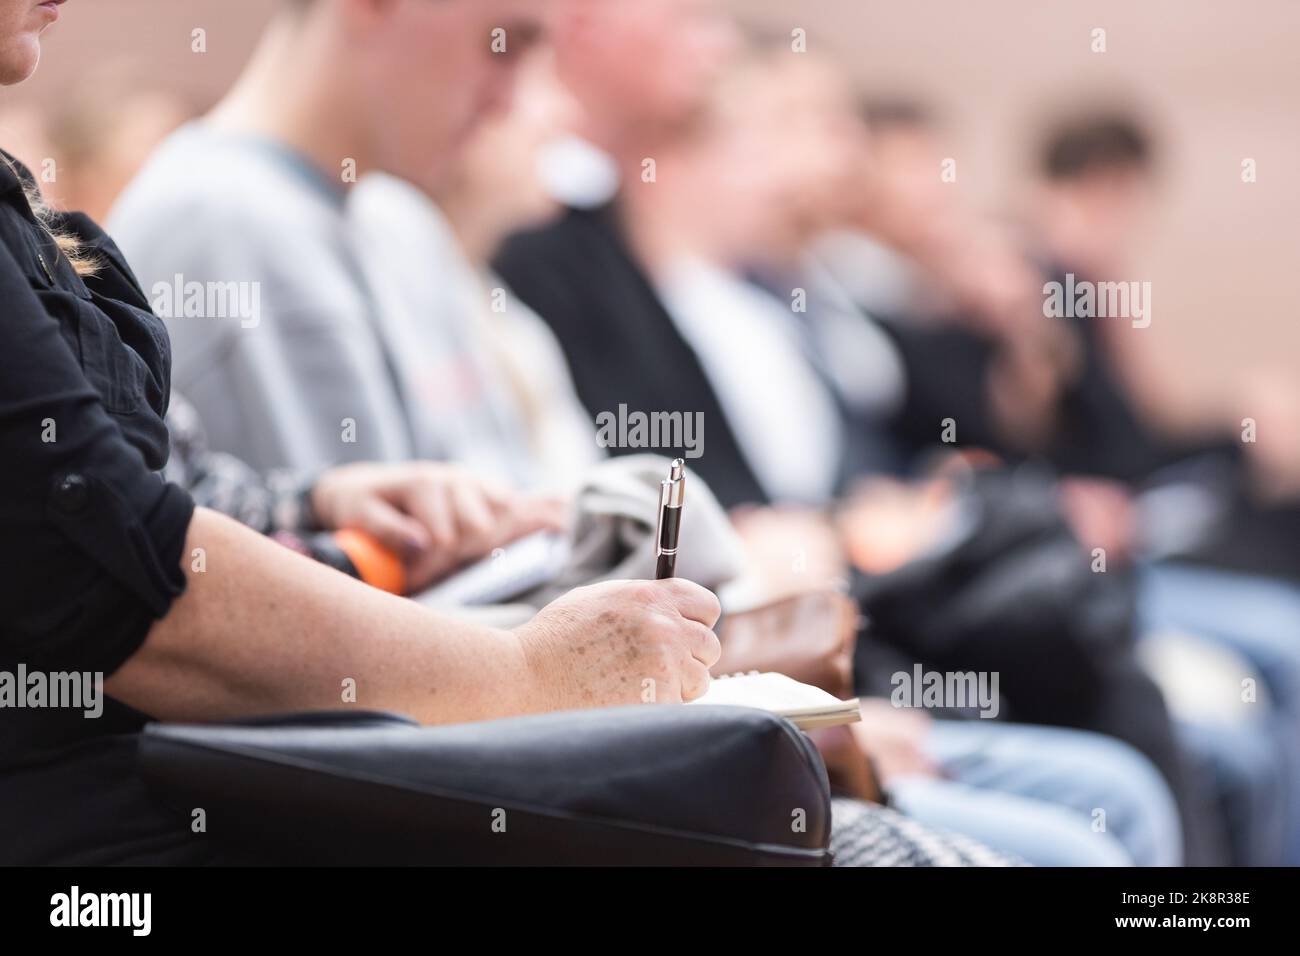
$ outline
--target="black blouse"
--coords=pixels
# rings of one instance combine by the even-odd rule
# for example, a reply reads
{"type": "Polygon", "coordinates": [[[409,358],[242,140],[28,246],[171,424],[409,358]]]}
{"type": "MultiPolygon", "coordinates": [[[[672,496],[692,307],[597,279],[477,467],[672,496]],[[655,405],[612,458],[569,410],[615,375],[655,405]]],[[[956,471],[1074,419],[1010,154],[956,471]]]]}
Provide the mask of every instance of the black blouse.
{"type": "MultiPolygon", "coordinates": [[[[27,670],[113,673],[140,646],[153,622],[165,614],[186,583],[180,560],[194,505],[184,490],[166,483],[158,473],[167,460],[168,440],[163,418],[168,402],[170,358],[167,334],[115,245],[88,218],[74,213],[59,217],[58,228],[79,237],[99,263],[96,274],[83,280],[34,216],[22,188],[32,175],[5,153],[0,169],[0,671],[14,673],[21,663],[27,670]]],[[[0,709],[0,759],[121,729],[121,719],[100,722],[53,712],[0,709]]]]}

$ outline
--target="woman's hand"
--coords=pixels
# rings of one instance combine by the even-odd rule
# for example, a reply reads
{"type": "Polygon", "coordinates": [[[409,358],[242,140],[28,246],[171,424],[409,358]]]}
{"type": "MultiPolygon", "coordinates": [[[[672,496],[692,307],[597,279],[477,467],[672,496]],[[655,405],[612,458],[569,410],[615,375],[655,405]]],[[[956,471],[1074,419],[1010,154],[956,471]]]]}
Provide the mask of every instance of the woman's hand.
{"type": "Polygon", "coordinates": [[[489,555],[493,550],[536,530],[563,530],[567,519],[567,504],[559,498],[522,495],[455,465],[427,462],[393,464],[350,464],[329,470],[320,477],[311,492],[311,504],[320,523],[329,530],[350,528],[367,532],[403,560],[409,590],[420,590],[466,563],[489,555]]]}
{"type": "Polygon", "coordinates": [[[183,559],[189,585],[164,618],[154,624],[144,644],[104,683],[108,695],[159,720],[207,722],[301,710],[373,708],[408,714],[426,724],[457,723],[566,709],[694,699],[708,686],[708,670],[721,651],[711,627],[720,615],[716,597],[686,580],[613,582],[577,589],[542,609],[529,623],[510,631],[452,618],[351,579],[283,547],[224,516],[199,507],[189,527],[183,559]],[[207,551],[206,569],[194,570],[187,558],[195,547],[207,551]]]}
{"type": "Polygon", "coordinates": [[[718,600],[709,590],[682,578],[659,581],[613,581],[576,589],[543,608],[532,620],[516,629],[543,710],[648,703],[678,703],[700,697],[710,685],[709,669],[720,657],[721,646],[712,628],[721,614],[718,600]]]}

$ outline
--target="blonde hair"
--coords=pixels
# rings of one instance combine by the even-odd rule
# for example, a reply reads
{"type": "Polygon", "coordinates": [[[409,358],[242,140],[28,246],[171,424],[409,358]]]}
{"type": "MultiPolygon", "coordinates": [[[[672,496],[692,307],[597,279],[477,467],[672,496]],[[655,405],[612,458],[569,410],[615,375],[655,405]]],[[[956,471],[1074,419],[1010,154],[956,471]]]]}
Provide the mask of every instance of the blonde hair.
{"type": "Polygon", "coordinates": [[[79,238],[59,228],[56,223],[57,213],[46,202],[38,187],[20,175],[18,170],[8,158],[0,156],[19,179],[30,207],[39,224],[54,241],[62,254],[69,262],[78,276],[88,277],[97,273],[100,263],[96,257],[86,251],[82,242],[79,238]]]}

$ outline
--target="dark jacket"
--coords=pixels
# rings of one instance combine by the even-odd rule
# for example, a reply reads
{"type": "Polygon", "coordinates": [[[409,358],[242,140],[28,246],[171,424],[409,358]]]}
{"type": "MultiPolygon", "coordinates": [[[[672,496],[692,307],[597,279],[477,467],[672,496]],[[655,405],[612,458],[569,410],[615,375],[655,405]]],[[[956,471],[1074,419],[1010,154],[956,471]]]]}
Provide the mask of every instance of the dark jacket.
{"type": "MultiPolygon", "coordinates": [[[[765,495],[746,459],[695,353],[679,332],[623,240],[615,205],[593,210],[569,209],[557,223],[510,238],[493,265],[513,291],[547,321],[563,348],[579,399],[594,417],[606,411],[616,414],[621,403],[631,412],[702,412],[704,424],[703,456],[689,464],[705,479],[724,507],[765,501],[765,495]]],[[[611,453],[639,453],[647,449],[611,448],[611,453]]],[[[659,449],[665,455],[683,450],[659,449]]]]}
{"type": "MultiPolygon", "coordinates": [[[[194,507],[187,493],[159,477],[169,449],[165,424],[170,362],[167,335],[114,244],[83,215],[60,216],[56,228],[79,236],[100,265],[97,274],[83,280],[34,216],[23,190],[32,175],[6,155],[0,165],[0,464],[0,672],[114,672],[140,647],[154,621],[164,616],[186,583],[180,560],[194,507]]],[[[49,859],[53,845],[66,847],[77,816],[57,819],[63,833],[44,842],[35,823],[54,815],[76,764],[67,754],[94,763],[94,750],[141,726],[144,716],[109,701],[101,718],[88,720],[81,710],[0,708],[0,770],[6,777],[0,816],[0,856],[5,862],[49,859]]],[[[88,785],[111,791],[113,780],[83,778],[88,785]]]]}

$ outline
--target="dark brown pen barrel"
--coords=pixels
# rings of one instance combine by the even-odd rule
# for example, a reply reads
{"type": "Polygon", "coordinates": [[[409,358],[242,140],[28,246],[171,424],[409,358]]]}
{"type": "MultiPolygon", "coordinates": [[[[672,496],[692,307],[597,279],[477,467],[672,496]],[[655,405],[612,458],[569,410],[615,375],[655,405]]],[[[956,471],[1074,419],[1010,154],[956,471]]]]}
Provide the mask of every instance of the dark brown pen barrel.
{"type": "Polygon", "coordinates": [[[661,580],[675,577],[676,553],[667,553],[658,555],[655,576],[657,580],[661,580]]]}
{"type": "Polygon", "coordinates": [[[676,551],[682,508],[666,507],[661,509],[661,520],[659,524],[659,533],[658,546],[660,550],[676,551]]]}
{"type": "Polygon", "coordinates": [[[675,574],[675,565],[682,508],[678,507],[663,507],[660,511],[657,545],[656,579],[672,578],[675,574]]]}

